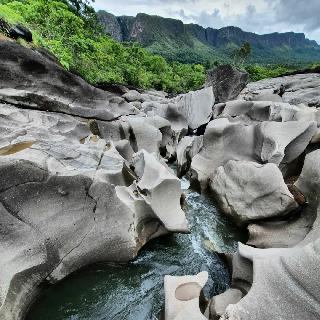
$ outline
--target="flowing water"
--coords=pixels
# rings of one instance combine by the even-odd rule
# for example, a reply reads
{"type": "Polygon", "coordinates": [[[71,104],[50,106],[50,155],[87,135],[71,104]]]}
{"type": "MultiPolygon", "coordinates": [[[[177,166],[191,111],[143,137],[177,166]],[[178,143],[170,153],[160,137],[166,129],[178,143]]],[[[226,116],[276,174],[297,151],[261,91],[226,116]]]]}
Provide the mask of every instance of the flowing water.
{"type": "Polygon", "coordinates": [[[30,311],[27,320],[148,320],[157,319],[164,301],[163,279],[166,274],[177,275],[196,274],[201,271],[206,270],[209,274],[209,280],[204,291],[206,296],[210,297],[223,291],[228,287],[230,279],[226,266],[212,250],[228,252],[236,251],[237,241],[243,239],[243,232],[227,222],[225,218],[219,214],[210,200],[189,189],[188,180],[182,179],[182,188],[186,195],[186,203],[184,209],[186,213],[191,233],[187,234],[177,234],[153,240],[144,247],[134,261],[126,265],[99,265],[77,272],[58,284],[47,289],[30,311]]]}

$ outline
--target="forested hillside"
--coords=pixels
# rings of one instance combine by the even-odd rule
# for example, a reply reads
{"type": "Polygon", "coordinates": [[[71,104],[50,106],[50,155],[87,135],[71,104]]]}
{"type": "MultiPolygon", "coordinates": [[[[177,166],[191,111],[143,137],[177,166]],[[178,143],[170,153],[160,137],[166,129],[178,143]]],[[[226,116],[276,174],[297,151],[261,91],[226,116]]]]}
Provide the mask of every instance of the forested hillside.
{"type": "Polygon", "coordinates": [[[270,64],[287,64],[304,65],[320,60],[320,47],[315,41],[307,39],[303,33],[285,32],[287,33],[274,33],[262,35],[244,31],[237,27],[232,26],[219,29],[207,28],[194,24],[184,24],[179,20],[148,15],[140,12],[136,17],[124,16],[116,17],[111,14],[104,11],[99,11],[98,14],[100,20],[104,26],[105,31],[120,41],[134,41],[139,43],[151,52],[159,54],[170,60],[177,60],[181,62],[188,63],[200,62],[206,65],[215,62],[232,62],[234,53],[245,42],[251,43],[252,51],[248,61],[250,63],[256,63],[265,65],[270,64]]]}
{"type": "Polygon", "coordinates": [[[135,44],[122,44],[106,35],[98,23],[94,10],[85,2],[72,0],[68,1],[40,0],[12,1],[2,0],[0,7],[0,16],[2,28],[1,32],[8,35],[8,29],[16,24],[20,24],[30,29],[33,35],[33,43],[29,43],[19,40],[23,45],[34,47],[44,47],[56,56],[65,68],[79,74],[92,84],[117,83],[131,85],[143,88],[154,88],[171,92],[182,92],[200,87],[204,82],[205,75],[203,66],[198,64],[184,64],[176,62],[168,62],[161,56],[155,55],[135,44]],[[6,28],[5,22],[9,24],[6,28]]]}
{"type": "Polygon", "coordinates": [[[136,17],[117,17],[105,12],[96,12],[91,6],[91,2],[86,0],[0,0],[0,36],[10,36],[10,29],[20,24],[32,31],[33,42],[17,39],[22,45],[33,48],[43,47],[55,55],[65,68],[81,76],[93,85],[118,84],[130,85],[141,88],[152,88],[174,93],[184,92],[200,88],[204,84],[206,71],[220,64],[230,63],[249,72],[252,81],[280,75],[320,61],[320,47],[313,41],[306,39],[303,34],[277,34],[262,36],[244,32],[240,28],[206,29],[196,25],[184,25],[181,21],[140,14],[136,17]]]}

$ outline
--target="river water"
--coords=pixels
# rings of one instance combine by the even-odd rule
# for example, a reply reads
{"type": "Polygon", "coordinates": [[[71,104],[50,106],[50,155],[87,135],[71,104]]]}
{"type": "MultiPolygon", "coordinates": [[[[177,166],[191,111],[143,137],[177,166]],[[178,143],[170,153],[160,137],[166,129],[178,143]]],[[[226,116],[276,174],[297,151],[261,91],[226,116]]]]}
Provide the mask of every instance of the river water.
{"type": "Polygon", "coordinates": [[[184,209],[186,213],[191,233],[170,235],[156,239],[147,244],[140,252],[137,258],[129,264],[121,266],[100,264],[78,272],[70,276],[62,282],[48,288],[32,308],[26,320],[153,320],[157,319],[164,301],[163,279],[166,274],[177,275],[196,274],[201,271],[205,270],[209,272],[209,280],[204,291],[206,296],[210,297],[223,291],[228,287],[230,280],[227,268],[213,250],[232,252],[236,250],[237,241],[244,239],[243,231],[238,229],[227,221],[216,209],[211,200],[190,189],[187,179],[182,179],[182,188],[186,195],[186,203],[184,209]]]}

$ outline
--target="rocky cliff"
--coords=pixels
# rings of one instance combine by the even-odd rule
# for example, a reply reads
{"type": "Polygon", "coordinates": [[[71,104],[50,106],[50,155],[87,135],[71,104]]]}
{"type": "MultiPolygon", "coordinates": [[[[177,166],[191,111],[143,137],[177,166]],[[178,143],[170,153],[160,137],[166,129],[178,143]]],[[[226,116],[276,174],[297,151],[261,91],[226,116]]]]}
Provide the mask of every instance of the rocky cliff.
{"type": "Polygon", "coordinates": [[[252,61],[257,62],[263,60],[266,62],[274,62],[278,60],[299,59],[303,61],[314,61],[320,58],[320,46],[314,41],[307,39],[303,33],[296,33],[292,32],[282,33],[274,33],[262,35],[244,31],[237,27],[230,26],[219,29],[207,28],[202,27],[196,24],[184,24],[179,20],[148,15],[141,13],[134,17],[125,16],[117,17],[104,11],[99,11],[98,15],[106,31],[114,38],[120,41],[136,41],[154,52],[176,60],[190,59],[186,62],[194,62],[215,56],[216,58],[221,57],[228,56],[229,47],[242,45],[245,42],[250,42],[253,48],[252,61]],[[188,57],[182,53],[186,50],[190,50],[192,54],[188,57]]]}

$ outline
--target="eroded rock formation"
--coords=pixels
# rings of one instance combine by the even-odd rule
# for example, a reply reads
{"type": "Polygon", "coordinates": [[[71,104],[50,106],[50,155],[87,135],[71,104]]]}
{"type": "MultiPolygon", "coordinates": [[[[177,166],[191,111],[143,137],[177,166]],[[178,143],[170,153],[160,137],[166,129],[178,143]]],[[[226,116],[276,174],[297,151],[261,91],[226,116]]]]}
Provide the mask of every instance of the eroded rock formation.
{"type": "MultiPolygon", "coordinates": [[[[213,192],[224,213],[232,217],[241,225],[248,225],[249,239],[246,245],[240,244],[238,251],[229,259],[232,276],[231,289],[209,302],[210,318],[215,319],[285,319],[295,320],[319,318],[319,228],[319,202],[320,174],[319,133],[320,128],[317,87],[318,75],[300,75],[270,80],[248,85],[237,100],[215,104],[214,88],[209,87],[172,98],[163,92],[121,89],[114,93],[94,88],[75,75],[67,72],[47,53],[22,47],[14,42],[0,41],[0,306],[0,318],[6,320],[21,320],[43,282],[55,283],[83,266],[102,261],[125,262],[135,257],[139,249],[151,239],[169,232],[188,232],[187,220],[180,206],[181,191],[180,182],[167,166],[166,160],[178,158],[178,174],[190,176],[192,184],[200,189],[213,192]]],[[[166,278],[166,319],[205,319],[199,308],[199,294],[207,279],[206,273],[190,278],[166,278]]]]}
{"type": "MultiPolygon", "coordinates": [[[[252,89],[269,82],[279,84],[283,79],[287,81],[286,87],[296,87],[282,97],[291,103],[303,103],[303,105],[296,105],[271,102],[258,102],[252,101],[243,103],[239,101],[220,106],[219,117],[225,117],[231,120],[232,115],[244,122],[257,121],[257,106],[266,109],[258,116],[263,122],[275,112],[269,112],[278,105],[278,121],[284,122],[264,122],[257,127],[260,141],[262,132],[264,143],[258,153],[261,160],[279,165],[284,176],[290,171],[283,170],[281,163],[286,167],[299,154],[305,154],[295,171],[298,176],[286,180],[290,185],[290,190],[295,193],[295,197],[302,206],[298,212],[272,220],[262,220],[249,224],[249,240],[246,245],[239,244],[238,252],[234,254],[230,265],[232,272],[231,289],[211,300],[210,307],[210,319],[232,320],[247,319],[318,319],[320,315],[320,293],[319,288],[320,278],[316,268],[320,261],[319,240],[320,233],[319,226],[320,155],[315,137],[318,130],[317,109],[306,106],[315,104],[308,99],[318,96],[314,87],[315,76],[296,76],[266,81],[250,85],[244,90],[245,98],[252,89]],[[297,79],[301,80],[299,85],[297,79]]],[[[275,174],[269,174],[258,183],[257,179],[254,190],[250,190],[251,181],[256,179],[247,169],[248,179],[244,183],[242,179],[244,170],[231,170],[234,174],[233,180],[238,187],[244,184],[243,196],[234,202],[230,196],[224,205],[232,209],[247,205],[248,200],[262,187],[265,192],[277,179],[275,174]]],[[[225,190],[224,198],[234,189],[229,182],[229,176],[221,173],[230,163],[218,170],[212,181],[212,188],[218,190],[225,190]]],[[[266,208],[275,214],[278,208],[271,208],[278,202],[274,200],[263,206],[261,212],[266,208]]],[[[280,197],[288,192],[280,174],[279,181],[287,190],[275,192],[280,197]]],[[[235,167],[241,167],[242,161],[233,161],[235,167]]],[[[250,212],[254,206],[244,212],[250,212]]]]}
{"type": "Polygon", "coordinates": [[[203,136],[203,143],[197,154],[187,153],[192,147],[193,140],[184,138],[181,142],[179,154],[181,165],[188,163],[186,158],[191,157],[190,173],[193,184],[203,190],[208,190],[208,184],[223,212],[241,225],[247,225],[250,236],[246,245],[240,243],[238,252],[227,258],[232,275],[231,288],[210,300],[207,310],[209,319],[216,320],[263,319],[318,319],[320,315],[320,293],[319,288],[320,278],[317,269],[320,259],[319,242],[320,172],[318,101],[317,85],[318,75],[298,75],[249,84],[239,97],[245,99],[216,104],[213,109],[213,120],[208,125],[203,136]]]}
{"type": "Polygon", "coordinates": [[[0,199],[0,268],[0,318],[5,320],[22,319],[31,302],[39,294],[42,282],[55,283],[75,271],[92,263],[105,261],[126,262],[134,258],[141,247],[149,240],[169,232],[188,232],[186,217],[180,206],[181,191],[180,182],[166,165],[160,154],[168,158],[175,157],[177,144],[188,131],[188,124],[203,125],[211,117],[213,101],[212,90],[203,90],[204,98],[201,105],[197,105],[201,92],[179,97],[178,103],[155,91],[115,93],[99,90],[86,83],[80,78],[62,69],[55,59],[40,52],[22,47],[14,42],[0,41],[0,199]],[[146,114],[137,107],[161,101],[170,106],[162,118],[157,114],[146,114]],[[205,110],[200,117],[193,112],[197,108],[205,110]],[[182,118],[186,120],[184,126],[179,123],[182,118]]]}

